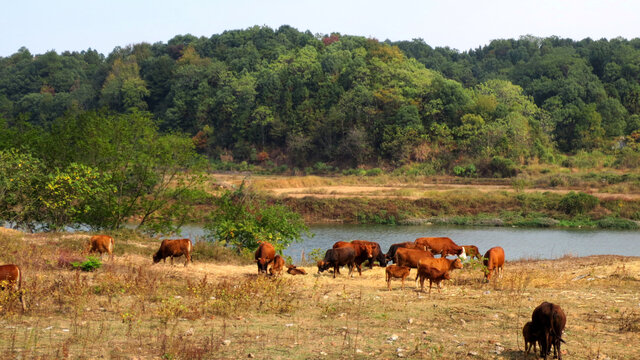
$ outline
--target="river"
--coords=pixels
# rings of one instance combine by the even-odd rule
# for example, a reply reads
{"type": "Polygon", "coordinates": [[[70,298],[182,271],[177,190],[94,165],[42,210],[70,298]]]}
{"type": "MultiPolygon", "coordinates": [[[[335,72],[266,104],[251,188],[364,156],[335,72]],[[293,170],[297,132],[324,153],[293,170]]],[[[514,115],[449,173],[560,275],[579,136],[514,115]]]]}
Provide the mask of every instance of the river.
{"type": "MultiPolygon", "coordinates": [[[[378,242],[385,253],[391,244],[414,240],[419,237],[432,236],[447,236],[460,245],[476,245],[482,253],[494,246],[500,246],[504,248],[507,260],[526,259],[553,259],[568,255],[578,256],[601,255],[617,255],[640,256],[640,232],[636,231],[577,229],[554,229],[495,227],[475,227],[428,225],[395,226],[383,225],[332,225],[310,225],[310,231],[316,235],[312,238],[304,237],[304,242],[291,244],[283,253],[292,257],[295,262],[299,262],[303,250],[307,254],[312,250],[318,248],[325,250],[331,248],[336,241],[347,241],[358,239],[378,242]]],[[[182,235],[195,240],[202,239],[203,229],[195,224],[183,228],[182,235]]]]}

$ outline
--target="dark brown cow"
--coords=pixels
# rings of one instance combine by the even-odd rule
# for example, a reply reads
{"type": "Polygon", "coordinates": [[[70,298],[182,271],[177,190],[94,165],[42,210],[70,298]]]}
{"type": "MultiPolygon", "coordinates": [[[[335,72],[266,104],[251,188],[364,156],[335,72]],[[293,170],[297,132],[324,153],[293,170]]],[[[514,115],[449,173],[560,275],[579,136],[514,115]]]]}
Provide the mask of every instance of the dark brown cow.
{"type": "Polygon", "coordinates": [[[341,241],[337,241],[333,246],[334,249],[339,248],[348,247],[352,247],[355,252],[355,258],[354,263],[357,269],[360,276],[362,271],[361,266],[363,262],[369,260],[373,259],[373,250],[371,245],[366,243],[353,243],[341,241]]]}
{"type": "Polygon", "coordinates": [[[443,257],[438,258],[424,258],[419,260],[418,265],[418,276],[420,280],[421,290],[422,292],[424,289],[424,280],[428,278],[429,280],[429,295],[434,281],[438,287],[438,292],[440,292],[440,281],[450,279],[449,272],[455,269],[461,269],[463,266],[461,260],[456,258],[451,260],[443,257]]]}
{"type": "Polygon", "coordinates": [[[271,268],[269,270],[270,275],[272,275],[280,276],[285,265],[285,263],[284,259],[280,255],[276,255],[273,260],[271,268]]]}
{"type": "Polygon", "coordinates": [[[537,351],[536,345],[537,343],[537,338],[536,334],[534,334],[531,321],[528,321],[523,327],[522,332],[524,340],[526,355],[528,355],[532,347],[533,347],[533,349],[534,355],[537,351]]]}
{"type": "Polygon", "coordinates": [[[498,273],[499,277],[502,277],[505,258],[504,250],[500,247],[493,247],[486,252],[484,256],[483,264],[485,267],[484,272],[485,280],[488,282],[491,276],[494,271],[498,273]]]}
{"type": "Polygon", "coordinates": [[[372,258],[368,260],[368,264],[370,269],[372,269],[374,261],[378,261],[381,267],[385,267],[387,262],[385,254],[382,251],[380,245],[376,242],[369,241],[363,240],[354,240],[350,242],[353,244],[362,244],[367,245],[365,244],[371,245],[372,251],[372,258]]]}
{"type": "Polygon", "coordinates": [[[166,258],[170,257],[171,266],[173,263],[174,257],[178,257],[184,255],[186,259],[184,266],[188,266],[186,265],[191,262],[191,258],[192,244],[189,239],[178,239],[174,240],[166,239],[162,241],[159,249],[153,256],[153,262],[157,263],[161,260],[166,263],[166,258]]]}
{"type": "Polygon", "coordinates": [[[395,261],[395,256],[397,249],[402,248],[415,249],[426,250],[425,246],[418,245],[413,242],[402,242],[404,243],[400,243],[392,244],[389,249],[386,255],[387,262],[388,261],[395,261]]]}
{"type": "Polygon", "coordinates": [[[110,260],[113,260],[113,252],[115,243],[113,237],[106,235],[95,235],[90,238],[87,248],[89,253],[96,252],[100,253],[100,257],[102,257],[103,253],[108,253],[110,260]]]}
{"type": "Polygon", "coordinates": [[[566,316],[561,307],[555,304],[547,302],[544,302],[535,308],[532,314],[532,325],[531,323],[532,332],[540,344],[540,355],[546,360],[550,352],[552,344],[554,349],[554,358],[562,359],[561,348],[561,343],[564,342],[562,336],[566,323],[566,316]]]}
{"type": "Polygon", "coordinates": [[[471,258],[475,257],[475,258],[479,260],[481,259],[481,255],[477,246],[473,245],[462,245],[461,247],[463,248],[466,255],[467,256],[471,258]]]}
{"type": "Polygon", "coordinates": [[[387,266],[385,271],[386,273],[386,281],[388,286],[388,290],[391,291],[391,282],[392,278],[401,278],[402,282],[402,289],[404,289],[404,280],[408,276],[410,272],[410,268],[406,266],[391,265],[387,266]]]}
{"type": "Polygon", "coordinates": [[[260,242],[259,246],[254,255],[254,257],[258,267],[258,273],[267,273],[267,269],[269,264],[274,261],[275,255],[275,249],[271,243],[265,242],[260,242]]]}
{"type": "Polygon", "coordinates": [[[356,256],[355,251],[353,246],[347,246],[349,247],[334,248],[326,251],[324,259],[317,262],[318,270],[318,274],[331,267],[335,268],[334,269],[333,277],[335,278],[337,273],[339,275],[339,268],[346,265],[349,269],[348,275],[352,274],[356,256]]]}
{"type": "Polygon", "coordinates": [[[292,275],[305,275],[307,274],[305,270],[302,268],[298,268],[294,265],[286,265],[287,269],[288,269],[287,272],[288,273],[292,275]]]}
{"type": "Polygon", "coordinates": [[[22,289],[22,272],[20,268],[16,265],[12,264],[6,265],[0,265],[0,290],[17,291],[22,306],[23,312],[26,311],[26,304],[24,299],[24,295],[22,289]]]}
{"type": "MultiPolygon", "coordinates": [[[[406,266],[412,268],[417,268],[419,260],[425,258],[433,258],[433,255],[428,251],[417,249],[401,248],[397,248],[395,256],[394,261],[396,265],[402,266],[406,266]]],[[[417,289],[419,276],[416,274],[415,282],[415,286],[417,289]]]]}
{"type": "Polygon", "coordinates": [[[466,255],[463,248],[454,243],[450,238],[446,237],[421,237],[414,241],[417,245],[424,246],[434,255],[439,254],[443,257],[445,257],[448,255],[458,255],[464,259],[466,255]]]}

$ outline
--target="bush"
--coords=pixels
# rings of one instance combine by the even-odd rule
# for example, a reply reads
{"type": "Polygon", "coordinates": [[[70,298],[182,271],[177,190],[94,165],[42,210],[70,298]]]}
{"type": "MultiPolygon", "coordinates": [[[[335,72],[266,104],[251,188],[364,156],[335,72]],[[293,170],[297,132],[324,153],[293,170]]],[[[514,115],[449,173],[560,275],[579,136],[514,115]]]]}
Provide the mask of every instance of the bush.
{"type": "Polygon", "coordinates": [[[597,221],[597,225],[599,228],[612,229],[623,229],[634,230],[640,228],[636,222],[630,220],[618,218],[608,217],[597,221]]]}
{"type": "Polygon", "coordinates": [[[77,262],[72,262],[71,264],[74,270],[75,269],[79,269],[83,271],[91,272],[96,270],[102,266],[102,263],[99,258],[91,256],[89,256],[86,261],[82,262],[83,263],[77,262]]]}
{"type": "Polygon", "coordinates": [[[470,165],[462,166],[455,166],[453,170],[454,174],[455,175],[461,177],[476,177],[477,175],[477,170],[474,164],[468,164],[470,165]]]}
{"type": "Polygon", "coordinates": [[[506,178],[515,176],[517,173],[516,165],[511,159],[500,157],[502,156],[497,156],[492,158],[491,162],[488,165],[488,170],[493,177],[506,178]]]}
{"type": "Polygon", "coordinates": [[[382,169],[378,168],[372,168],[374,169],[367,170],[365,174],[367,176],[378,176],[382,174],[383,173],[382,169]]]}
{"type": "Polygon", "coordinates": [[[581,192],[577,193],[572,191],[567,194],[563,196],[558,205],[558,210],[562,211],[567,214],[571,215],[582,214],[592,210],[598,205],[599,201],[597,197],[587,194],[581,192]]]}

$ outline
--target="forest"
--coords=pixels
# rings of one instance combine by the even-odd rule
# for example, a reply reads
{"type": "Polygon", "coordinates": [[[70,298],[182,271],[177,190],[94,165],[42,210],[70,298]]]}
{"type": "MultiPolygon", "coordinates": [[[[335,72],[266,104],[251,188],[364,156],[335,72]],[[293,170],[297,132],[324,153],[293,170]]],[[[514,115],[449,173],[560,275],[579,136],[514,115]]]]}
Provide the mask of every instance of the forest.
{"type": "Polygon", "coordinates": [[[7,57],[0,57],[0,159],[0,218],[18,223],[47,223],[59,227],[73,219],[115,228],[133,214],[140,216],[142,225],[163,210],[167,219],[179,223],[187,209],[175,209],[180,199],[198,197],[192,185],[199,180],[196,169],[255,165],[275,173],[284,172],[365,169],[381,171],[410,166],[415,175],[446,174],[467,177],[512,177],[526,164],[553,164],[572,167],[572,156],[607,156],[606,167],[625,169],[640,167],[640,39],[580,40],[526,36],[517,39],[495,40],[485,46],[464,52],[448,48],[433,48],[420,39],[396,42],[338,34],[311,34],[285,25],[276,29],[260,26],[214,34],[210,38],[179,34],[165,43],[143,43],[117,47],[107,56],[93,51],[32,54],[26,47],[7,57]],[[81,217],[92,212],[91,220],[81,217]]]}

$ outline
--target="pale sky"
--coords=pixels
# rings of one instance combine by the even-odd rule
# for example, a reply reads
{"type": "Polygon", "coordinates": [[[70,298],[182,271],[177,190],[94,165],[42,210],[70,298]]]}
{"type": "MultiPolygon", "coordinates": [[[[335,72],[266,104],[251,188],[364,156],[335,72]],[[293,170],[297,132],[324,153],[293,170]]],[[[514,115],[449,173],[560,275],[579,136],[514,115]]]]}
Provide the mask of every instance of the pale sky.
{"type": "Polygon", "coordinates": [[[395,41],[422,38],[431,46],[447,46],[463,51],[485,45],[494,39],[516,38],[529,34],[541,37],[554,35],[579,40],[589,37],[594,39],[622,37],[628,39],[640,37],[640,1],[603,0],[341,0],[306,1],[302,0],[235,0],[231,1],[207,0],[11,0],[6,2],[0,15],[0,56],[9,56],[23,46],[36,55],[51,50],[59,52],[85,50],[92,47],[107,56],[115,47],[144,42],[165,42],[179,34],[189,34],[208,37],[226,30],[245,29],[254,25],[266,25],[275,29],[284,24],[289,25],[301,31],[326,34],[333,32],[395,41]]]}

